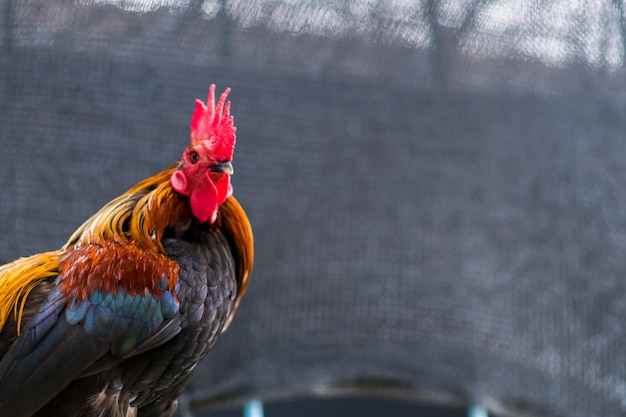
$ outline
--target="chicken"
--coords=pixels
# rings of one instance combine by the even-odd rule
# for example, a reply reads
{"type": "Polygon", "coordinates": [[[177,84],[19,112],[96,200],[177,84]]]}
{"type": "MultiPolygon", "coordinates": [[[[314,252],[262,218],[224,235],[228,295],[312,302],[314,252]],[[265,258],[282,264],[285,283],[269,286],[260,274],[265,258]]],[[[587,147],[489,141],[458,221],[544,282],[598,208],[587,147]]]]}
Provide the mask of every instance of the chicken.
{"type": "Polygon", "coordinates": [[[210,86],[207,105],[197,100],[191,123],[191,144],[184,151],[180,162],[141,182],[107,204],[78,228],[61,249],[20,259],[0,267],[0,417],[44,416],[133,417],[171,416],[177,408],[177,398],[189,380],[198,361],[203,358],[229,324],[247,287],[253,264],[253,240],[251,227],[244,211],[231,192],[232,159],[235,143],[235,129],[226,90],[215,105],[215,85],[210,86]]]}

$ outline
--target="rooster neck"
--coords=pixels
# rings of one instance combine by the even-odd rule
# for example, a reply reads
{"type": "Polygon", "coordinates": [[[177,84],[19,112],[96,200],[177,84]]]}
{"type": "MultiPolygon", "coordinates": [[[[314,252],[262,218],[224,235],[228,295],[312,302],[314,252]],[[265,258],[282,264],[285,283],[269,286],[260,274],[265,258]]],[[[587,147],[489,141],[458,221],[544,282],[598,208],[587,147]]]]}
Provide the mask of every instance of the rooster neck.
{"type": "Polygon", "coordinates": [[[136,204],[129,219],[128,230],[131,240],[141,247],[165,255],[165,250],[161,243],[164,232],[169,228],[176,228],[183,224],[187,224],[193,219],[187,198],[174,191],[168,179],[160,184],[152,191],[143,196],[136,204]]]}

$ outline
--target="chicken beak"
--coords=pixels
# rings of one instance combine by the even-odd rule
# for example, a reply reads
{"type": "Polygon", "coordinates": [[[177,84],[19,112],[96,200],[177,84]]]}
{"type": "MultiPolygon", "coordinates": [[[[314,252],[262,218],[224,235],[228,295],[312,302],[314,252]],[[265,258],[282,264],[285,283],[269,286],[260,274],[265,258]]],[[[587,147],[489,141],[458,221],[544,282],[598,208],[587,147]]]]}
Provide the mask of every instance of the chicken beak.
{"type": "Polygon", "coordinates": [[[211,172],[220,173],[229,175],[233,175],[234,171],[234,169],[231,163],[229,162],[220,162],[222,163],[217,163],[209,165],[208,167],[211,172]]]}

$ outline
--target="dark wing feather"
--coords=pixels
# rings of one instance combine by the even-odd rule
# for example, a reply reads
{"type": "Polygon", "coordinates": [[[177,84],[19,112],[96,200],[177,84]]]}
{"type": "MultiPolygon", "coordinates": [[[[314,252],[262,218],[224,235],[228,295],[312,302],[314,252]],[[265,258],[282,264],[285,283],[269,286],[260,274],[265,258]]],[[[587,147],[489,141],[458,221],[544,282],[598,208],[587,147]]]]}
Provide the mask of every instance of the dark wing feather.
{"type": "Polygon", "coordinates": [[[53,397],[63,390],[84,368],[106,352],[107,346],[102,344],[92,337],[87,336],[81,326],[71,326],[61,315],[65,305],[65,296],[57,292],[52,292],[47,302],[29,323],[20,336],[0,362],[0,414],[4,417],[31,415],[44,405],[53,397]]]}
{"type": "Polygon", "coordinates": [[[179,305],[175,295],[168,291],[159,291],[157,296],[149,291],[129,295],[119,288],[115,294],[95,291],[85,301],[76,301],[61,291],[59,278],[38,311],[29,321],[20,335],[0,361],[0,415],[4,417],[30,415],[47,403],[78,377],[103,371],[120,363],[120,359],[135,355],[163,344],[180,332],[181,328],[178,312],[179,305]]]}

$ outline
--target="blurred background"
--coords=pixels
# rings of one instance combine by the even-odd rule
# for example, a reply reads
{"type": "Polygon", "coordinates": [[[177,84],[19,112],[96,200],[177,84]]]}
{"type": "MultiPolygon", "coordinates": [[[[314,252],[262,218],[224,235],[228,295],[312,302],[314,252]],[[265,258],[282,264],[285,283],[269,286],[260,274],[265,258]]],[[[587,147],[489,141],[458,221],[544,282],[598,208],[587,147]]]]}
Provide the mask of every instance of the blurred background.
{"type": "Polygon", "coordinates": [[[494,416],[614,417],[626,413],[626,350],[624,281],[626,238],[626,71],[626,25],[623,0],[457,0],[301,0],[0,0],[0,263],[61,246],[77,226],[110,199],[179,159],[187,140],[195,98],[204,99],[211,82],[220,90],[230,86],[238,140],[233,181],[236,196],[246,209],[255,231],[256,262],[251,284],[232,325],[201,364],[180,406],[180,416],[238,416],[249,398],[263,399],[267,416],[345,415],[462,416],[471,404],[480,404],[494,416]]]}

